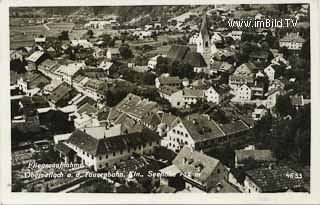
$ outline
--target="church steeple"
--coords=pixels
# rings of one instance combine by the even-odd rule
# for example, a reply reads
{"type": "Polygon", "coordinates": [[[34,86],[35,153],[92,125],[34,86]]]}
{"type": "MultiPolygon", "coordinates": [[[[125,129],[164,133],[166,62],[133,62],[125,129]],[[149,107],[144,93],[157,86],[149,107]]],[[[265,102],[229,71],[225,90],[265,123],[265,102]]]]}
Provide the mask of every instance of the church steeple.
{"type": "Polygon", "coordinates": [[[207,18],[206,14],[204,14],[202,19],[202,23],[201,27],[200,32],[202,36],[202,37],[209,36],[209,30],[208,32],[209,28],[208,30],[207,18]]]}

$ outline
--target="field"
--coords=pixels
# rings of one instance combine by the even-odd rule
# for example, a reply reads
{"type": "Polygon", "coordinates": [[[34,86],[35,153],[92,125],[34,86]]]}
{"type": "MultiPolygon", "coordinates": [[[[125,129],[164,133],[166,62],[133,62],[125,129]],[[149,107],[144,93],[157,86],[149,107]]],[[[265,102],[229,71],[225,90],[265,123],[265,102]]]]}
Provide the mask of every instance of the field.
{"type": "Polygon", "coordinates": [[[48,37],[51,36],[57,36],[63,31],[72,31],[73,28],[75,24],[71,23],[50,23],[46,24],[47,28],[46,28],[44,24],[30,25],[26,23],[19,24],[17,23],[18,19],[10,19],[10,45],[11,49],[14,49],[23,46],[30,46],[33,44],[34,38],[40,36],[38,35],[43,35],[48,37]]]}

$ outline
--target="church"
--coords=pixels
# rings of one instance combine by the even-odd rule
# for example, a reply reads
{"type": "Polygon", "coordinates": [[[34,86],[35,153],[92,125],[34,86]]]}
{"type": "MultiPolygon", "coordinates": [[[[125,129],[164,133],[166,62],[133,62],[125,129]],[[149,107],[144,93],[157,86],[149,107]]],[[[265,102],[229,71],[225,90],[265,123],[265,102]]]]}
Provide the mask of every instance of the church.
{"type": "Polygon", "coordinates": [[[217,50],[217,49],[214,42],[212,40],[211,42],[211,37],[209,31],[207,21],[207,17],[205,14],[203,17],[201,28],[199,33],[198,38],[196,41],[197,49],[197,53],[200,53],[203,57],[208,66],[210,66],[210,61],[211,57],[217,50]]]}

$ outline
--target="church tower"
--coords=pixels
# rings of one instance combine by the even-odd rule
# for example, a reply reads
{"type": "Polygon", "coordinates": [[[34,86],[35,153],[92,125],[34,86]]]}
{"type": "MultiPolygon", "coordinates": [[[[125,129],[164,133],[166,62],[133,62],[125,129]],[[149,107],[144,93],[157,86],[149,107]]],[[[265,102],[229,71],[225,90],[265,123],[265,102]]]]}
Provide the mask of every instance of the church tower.
{"type": "Polygon", "coordinates": [[[215,52],[216,48],[214,44],[212,45],[207,22],[207,18],[206,14],[204,14],[200,31],[197,44],[197,52],[201,54],[205,60],[208,66],[210,65],[211,54],[215,52]]]}

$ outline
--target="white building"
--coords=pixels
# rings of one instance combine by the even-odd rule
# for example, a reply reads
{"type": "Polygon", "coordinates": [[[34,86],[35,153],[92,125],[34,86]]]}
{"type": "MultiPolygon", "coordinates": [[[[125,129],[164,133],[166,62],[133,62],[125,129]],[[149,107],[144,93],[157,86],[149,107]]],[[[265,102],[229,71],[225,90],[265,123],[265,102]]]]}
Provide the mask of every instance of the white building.
{"type": "Polygon", "coordinates": [[[239,102],[243,102],[250,101],[252,96],[252,91],[250,87],[248,85],[244,84],[239,87],[235,89],[235,95],[234,99],[239,102]]]}
{"type": "Polygon", "coordinates": [[[290,50],[300,50],[302,48],[303,44],[305,41],[299,34],[299,32],[295,33],[287,33],[286,36],[285,36],[279,40],[279,46],[282,47],[286,47],[290,50]]]}
{"type": "Polygon", "coordinates": [[[232,37],[234,40],[241,40],[242,32],[243,31],[233,31],[229,33],[228,36],[232,37]]]}
{"type": "Polygon", "coordinates": [[[134,153],[143,154],[151,153],[153,151],[154,147],[159,145],[159,136],[155,133],[147,129],[127,134],[125,133],[117,134],[120,132],[112,132],[104,128],[106,127],[95,127],[91,128],[84,128],[80,130],[79,129],[73,132],[69,138],[64,144],[75,152],[75,161],[84,165],[91,167],[96,171],[110,167],[116,165],[120,162],[129,159],[134,153]]]}
{"type": "Polygon", "coordinates": [[[217,104],[219,104],[221,101],[222,100],[219,93],[211,86],[211,87],[204,91],[204,94],[207,101],[210,102],[217,104]]]}
{"type": "Polygon", "coordinates": [[[269,66],[264,69],[264,73],[268,76],[268,79],[270,82],[274,80],[275,76],[275,70],[272,66],[272,64],[269,65],[269,66]]]}

